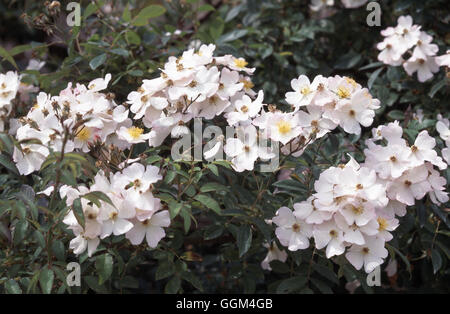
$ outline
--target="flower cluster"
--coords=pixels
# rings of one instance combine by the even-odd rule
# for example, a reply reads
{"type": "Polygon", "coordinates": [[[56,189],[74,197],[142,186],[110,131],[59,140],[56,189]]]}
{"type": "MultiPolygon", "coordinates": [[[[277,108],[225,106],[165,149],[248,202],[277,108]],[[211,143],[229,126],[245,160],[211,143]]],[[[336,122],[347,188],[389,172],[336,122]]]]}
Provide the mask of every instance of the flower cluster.
{"type": "Polygon", "coordinates": [[[67,206],[73,208],[75,199],[81,198],[81,203],[84,219],[84,226],[81,225],[73,209],[67,214],[63,221],[74,233],[76,237],[70,241],[70,247],[76,255],[81,254],[87,249],[89,257],[93,254],[101,240],[111,235],[118,236],[123,234],[134,245],[139,245],[145,238],[149,246],[154,248],[165,235],[164,227],[168,227],[170,223],[169,211],[161,209],[161,201],[152,194],[153,184],[162,179],[157,167],[149,165],[145,167],[139,163],[134,163],[124,168],[119,172],[106,176],[103,171],[99,171],[89,189],[83,185],[75,188],[66,185],[61,187],[59,191],[61,197],[66,199],[67,206]],[[95,204],[86,196],[95,191],[104,192],[111,201],[111,203],[100,199],[99,204],[95,204]]]}
{"type": "MultiPolygon", "coordinates": [[[[281,150],[286,154],[294,151],[294,157],[303,151],[295,152],[301,142],[311,143],[310,139],[317,139],[339,126],[341,126],[345,132],[352,134],[361,134],[361,125],[368,128],[373,122],[376,109],[380,108],[380,103],[378,99],[373,99],[367,88],[363,88],[351,78],[338,76],[326,78],[320,75],[315,77],[311,83],[307,77],[302,75],[297,79],[291,80],[291,85],[294,91],[286,93],[286,102],[292,105],[297,116],[298,125],[302,128],[301,136],[288,145],[285,145],[281,150]],[[305,107],[305,112],[299,109],[305,107]]],[[[287,143],[282,141],[283,145],[287,143]]]]}
{"type": "Polygon", "coordinates": [[[387,65],[398,66],[402,65],[408,75],[412,76],[416,71],[419,82],[424,82],[432,78],[434,73],[439,72],[439,66],[444,66],[449,64],[449,59],[448,55],[435,57],[439,49],[437,45],[432,43],[434,37],[421,30],[421,26],[413,24],[412,16],[399,16],[397,27],[389,27],[380,32],[385,38],[382,42],[378,43],[377,48],[381,51],[377,58],[387,65]],[[405,62],[404,55],[409,52],[409,57],[405,62]]]}
{"type": "Polygon", "coordinates": [[[113,94],[106,94],[99,92],[107,87],[112,75],[107,74],[105,79],[99,78],[92,81],[87,86],[78,84],[74,88],[70,82],[67,88],[60,92],[59,96],[52,96],[42,92],[38,94],[36,102],[27,115],[19,119],[20,125],[16,132],[16,139],[22,142],[21,149],[15,148],[13,158],[20,173],[26,175],[38,170],[51,151],[62,151],[63,147],[65,153],[77,150],[84,152],[89,152],[94,142],[98,142],[115,145],[122,149],[127,148],[131,145],[126,140],[128,136],[137,137],[135,133],[131,131],[126,134],[120,132],[116,133],[118,129],[131,126],[132,121],[128,117],[128,111],[124,106],[115,104],[113,94]],[[63,139],[66,127],[73,136],[67,139],[63,139]]]}
{"type": "Polygon", "coordinates": [[[447,165],[437,153],[435,149],[436,144],[436,140],[428,134],[426,130],[420,132],[411,146],[402,138],[403,130],[397,121],[384,126],[381,126],[373,130],[374,137],[366,141],[367,148],[364,152],[366,156],[365,165],[370,168],[375,170],[379,179],[385,183],[388,197],[397,209],[395,213],[403,213],[405,209],[400,209],[401,207],[414,205],[415,200],[420,200],[427,194],[434,203],[438,204],[447,202],[449,199],[445,189],[446,181],[435,168],[436,167],[441,170],[447,169],[447,165]],[[384,146],[376,143],[383,142],[388,143],[384,146]]]}
{"type": "Polygon", "coordinates": [[[12,107],[12,100],[15,98],[20,86],[20,82],[18,74],[15,72],[10,71],[5,74],[0,73],[0,132],[4,132],[4,123],[7,116],[11,113],[12,107]]]}
{"type": "Polygon", "coordinates": [[[366,161],[361,166],[352,158],[347,164],[329,168],[322,173],[314,185],[316,193],[303,202],[294,204],[294,211],[286,207],[281,207],[271,221],[277,225],[276,234],[281,244],[287,247],[291,251],[309,248],[310,238],[314,238],[315,247],[319,249],[326,248],[326,257],[330,258],[344,253],[349,262],[359,270],[364,264],[365,271],[369,273],[382,263],[388,254],[384,243],[392,239],[392,232],[398,227],[398,221],[395,216],[405,216],[406,206],[410,206],[428,194],[431,200],[437,204],[448,202],[449,198],[445,190],[446,181],[433,166],[442,170],[447,167],[434,149],[436,142],[425,130],[419,133],[413,145],[409,146],[403,136],[403,130],[397,122],[373,129],[374,137],[365,141],[368,147],[365,151],[366,161]]]}
{"type": "MultiPolygon", "coordinates": [[[[264,110],[263,95],[260,90],[257,98],[253,100],[246,96],[234,103],[235,110],[225,114],[229,125],[238,126],[245,129],[246,133],[257,133],[258,137],[282,145],[281,150],[283,154],[296,156],[300,156],[306,147],[316,139],[320,138],[338,126],[342,127],[346,133],[360,134],[362,126],[371,126],[375,114],[375,110],[379,108],[379,100],[372,98],[367,89],[362,87],[351,78],[338,76],[326,78],[320,75],[314,78],[312,82],[305,75],[301,75],[296,79],[291,80],[291,85],[294,91],[286,93],[286,102],[292,106],[293,110],[289,112],[282,112],[272,105],[268,105],[268,111],[264,110]]],[[[258,147],[255,140],[256,136],[250,136],[246,142],[239,138],[226,139],[225,153],[232,158],[235,171],[252,170],[257,158],[266,159],[271,158],[273,153],[265,147],[258,147]]]]}
{"type": "Polygon", "coordinates": [[[236,58],[231,55],[216,57],[212,56],[216,45],[203,45],[197,50],[193,48],[184,52],[181,57],[170,56],[168,61],[164,66],[159,77],[149,80],[145,80],[139,89],[130,93],[128,99],[130,110],[134,115],[133,119],[138,120],[142,119],[143,125],[151,130],[147,135],[143,135],[142,139],[148,139],[150,146],[159,146],[167,136],[177,138],[189,133],[189,128],[185,125],[194,118],[212,119],[216,116],[231,110],[237,100],[246,99],[255,94],[252,90],[253,85],[247,75],[253,73],[254,68],[247,68],[247,62],[242,58],[236,58]]]}

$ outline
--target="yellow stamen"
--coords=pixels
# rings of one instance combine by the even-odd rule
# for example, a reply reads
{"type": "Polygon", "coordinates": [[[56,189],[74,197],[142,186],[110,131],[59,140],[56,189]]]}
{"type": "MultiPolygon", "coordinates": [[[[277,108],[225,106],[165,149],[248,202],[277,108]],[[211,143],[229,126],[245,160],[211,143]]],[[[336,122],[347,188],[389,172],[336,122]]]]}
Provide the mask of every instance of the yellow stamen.
{"type": "Polygon", "coordinates": [[[141,128],[136,127],[132,127],[127,130],[129,135],[130,135],[132,139],[138,139],[142,134],[144,130],[141,128]]]}
{"type": "Polygon", "coordinates": [[[239,81],[244,84],[244,89],[250,89],[254,87],[254,84],[249,80],[245,80],[246,79],[239,81]]]}
{"type": "Polygon", "coordinates": [[[349,98],[350,96],[350,91],[345,87],[339,87],[337,91],[338,96],[341,98],[349,98]]]}
{"type": "Polygon", "coordinates": [[[348,81],[346,82],[350,84],[355,88],[356,88],[357,84],[355,80],[354,79],[349,77],[345,77],[345,80],[348,81]]]}
{"type": "Polygon", "coordinates": [[[277,125],[279,133],[284,134],[282,135],[286,134],[290,132],[292,128],[290,122],[282,120],[278,122],[277,125]]]}
{"type": "Polygon", "coordinates": [[[379,225],[379,229],[377,230],[381,231],[385,230],[388,226],[387,220],[381,217],[378,217],[377,220],[379,225]]]}
{"type": "Polygon", "coordinates": [[[81,141],[86,141],[90,139],[91,135],[91,130],[87,127],[82,127],[82,129],[77,133],[76,138],[81,141]]]}
{"type": "Polygon", "coordinates": [[[302,88],[301,87],[300,93],[305,96],[311,93],[312,92],[310,88],[308,87],[310,86],[306,86],[302,88]]]}
{"type": "Polygon", "coordinates": [[[245,68],[245,67],[248,63],[244,60],[246,59],[240,58],[239,59],[235,59],[234,62],[236,67],[241,68],[245,68]]]}

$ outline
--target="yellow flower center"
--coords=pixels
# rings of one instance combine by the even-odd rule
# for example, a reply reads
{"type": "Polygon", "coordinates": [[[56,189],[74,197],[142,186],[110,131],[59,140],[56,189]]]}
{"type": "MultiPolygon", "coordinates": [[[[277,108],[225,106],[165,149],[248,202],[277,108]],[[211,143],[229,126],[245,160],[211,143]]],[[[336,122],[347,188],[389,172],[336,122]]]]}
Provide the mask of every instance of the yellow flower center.
{"type": "Polygon", "coordinates": [[[359,207],[352,206],[352,210],[355,215],[359,215],[363,213],[364,211],[362,207],[361,206],[359,207]]]}
{"type": "Polygon", "coordinates": [[[292,128],[290,122],[284,121],[282,120],[277,123],[277,126],[279,133],[283,134],[283,135],[288,133],[290,132],[292,128]]]}
{"type": "Polygon", "coordinates": [[[350,94],[350,91],[345,87],[339,87],[337,91],[338,96],[341,98],[349,98],[350,94]]]}
{"type": "Polygon", "coordinates": [[[136,127],[132,127],[128,129],[128,133],[131,137],[133,139],[138,139],[142,134],[144,130],[141,128],[136,127]]]}
{"type": "Polygon", "coordinates": [[[379,229],[377,230],[383,231],[381,230],[385,230],[388,226],[387,220],[381,217],[378,217],[377,220],[379,224],[379,229]]]}
{"type": "Polygon", "coordinates": [[[91,130],[87,127],[83,126],[81,130],[77,133],[76,138],[81,141],[86,141],[90,139],[91,135],[91,130]]]}
{"type": "Polygon", "coordinates": [[[358,86],[357,85],[356,81],[352,78],[348,77],[345,77],[345,80],[354,87],[358,86]]]}
{"type": "Polygon", "coordinates": [[[305,96],[311,93],[312,92],[310,88],[308,87],[310,86],[306,86],[302,88],[301,87],[300,93],[305,96]]]}
{"type": "Polygon", "coordinates": [[[239,81],[244,84],[244,89],[250,89],[254,87],[254,84],[249,80],[241,80],[243,81],[239,81]]]}
{"type": "Polygon", "coordinates": [[[239,59],[235,59],[234,62],[236,67],[241,68],[245,68],[245,67],[248,63],[244,60],[246,59],[240,58],[239,59]]]}
{"type": "Polygon", "coordinates": [[[118,213],[116,212],[111,212],[109,216],[111,220],[116,220],[118,216],[118,213]]]}

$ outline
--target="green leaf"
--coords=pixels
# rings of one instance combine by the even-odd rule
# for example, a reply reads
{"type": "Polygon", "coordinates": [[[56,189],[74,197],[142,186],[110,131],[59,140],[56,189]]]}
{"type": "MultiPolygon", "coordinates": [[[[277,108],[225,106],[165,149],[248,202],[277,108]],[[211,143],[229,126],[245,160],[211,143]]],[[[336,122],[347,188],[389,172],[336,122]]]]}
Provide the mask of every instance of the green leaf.
{"type": "Polygon", "coordinates": [[[64,262],[66,259],[66,248],[61,240],[54,240],[52,243],[52,251],[56,258],[60,261],[64,262]]]}
{"type": "Polygon", "coordinates": [[[441,255],[438,251],[437,249],[432,249],[431,256],[432,263],[433,267],[433,273],[436,274],[442,266],[442,259],[441,255]]]}
{"type": "Polygon", "coordinates": [[[429,95],[429,97],[433,98],[436,93],[445,86],[447,82],[446,78],[444,78],[444,79],[433,85],[428,95],[429,95]]]}
{"type": "Polygon", "coordinates": [[[45,248],[46,246],[46,245],[44,237],[40,231],[36,230],[34,232],[34,237],[37,243],[38,243],[40,247],[45,248]]]}
{"type": "Polygon", "coordinates": [[[116,48],[111,50],[111,53],[125,57],[128,57],[129,55],[129,51],[125,49],[121,48],[116,48]]]}
{"type": "Polygon", "coordinates": [[[91,2],[86,8],[83,13],[83,19],[85,19],[89,17],[91,15],[96,12],[98,8],[97,9],[97,4],[93,2],[91,2]]]}
{"type": "Polygon", "coordinates": [[[92,59],[89,63],[90,68],[93,70],[97,69],[100,66],[106,61],[107,57],[106,53],[104,53],[102,54],[97,56],[92,59]]]}
{"type": "Polygon", "coordinates": [[[143,26],[148,24],[148,19],[158,17],[162,15],[166,12],[166,10],[163,6],[159,5],[150,5],[140,11],[137,16],[133,19],[132,24],[135,26],[143,26]]]}
{"type": "Polygon", "coordinates": [[[291,293],[299,290],[304,287],[307,281],[306,277],[304,276],[296,276],[284,280],[280,283],[277,289],[277,293],[282,294],[291,293]]]}
{"type": "Polygon", "coordinates": [[[135,32],[130,30],[126,32],[125,37],[127,41],[129,44],[140,45],[141,43],[141,39],[139,35],[135,32]]]}
{"type": "Polygon", "coordinates": [[[17,65],[14,60],[13,58],[8,51],[4,49],[4,48],[0,46],[0,57],[2,57],[8,61],[17,69],[18,69],[17,65]]]}
{"type": "Polygon", "coordinates": [[[184,280],[188,282],[198,290],[202,292],[203,292],[203,286],[201,282],[198,277],[195,276],[192,272],[188,271],[184,271],[181,275],[184,280]]]}
{"type": "Polygon", "coordinates": [[[212,210],[219,215],[221,214],[221,210],[219,205],[217,201],[212,198],[208,196],[203,194],[200,194],[194,197],[194,199],[198,201],[208,208],[212,210]]]}
{"type": "Polygon", "coordinates": [[[216,41],[218,44],[222,44],[228,42],[236,40],[244,36],[248,33],[248,30],[244,29],[236,30],[234,30],[219,37],[217,41],[216,41]]]}
{"type": "Polygon", "coordinates": [[[191,216],[188,209],[185,207],[183,207],[180,212],[180,214],[183,219],[184,223],[184,227],[185,233],[188,233],[189,229],[190,231],[191,223],[191,216]]]}
{"type": "Polygon", "coordinates": [[[204,240],[211,240],[219,237],[223,233],[224,229],[222,226],[214,225],[212,225],[205,230],[204,235],[204,240]]]}
{"type": "Polygon", "coordinates": [[[183,207],[183,203],[182,203],[172,200],[173,201],[169,202],[169,206],[170,218],[171,220],[175,218],[179,213],[182,207],[183,207]]]}
{"type": "Polygon", "coordinates": [[[14,244],[17,245],[21,243],[24,239],[26,235],[29,224],[27,220],[21,220],[15,225],[14,234],[14,244]]]}
{"type": "Polygon", "coordinates": [[[164,178],[164,182],[168,184],[169,184],[174,180],[176,176],[176,172],[172,170],[168,170],[164,178]]]}
{"type": "Polygon", "coordinates": [[[239,251],[239,257],[241,257],[250,249],[252,241],[252,231],[249,225],[244,225],[240,227],[239,228],[237,234],[237,244],[239,251]]]}
{"type": "Polygon", "coordinates": [[[379,67],[385,65],[381,62],[374,62],[359,68],[358,70],[361,71],[374,68],[379,67]]]}
{"type": "Polygon", "coordinates": [[[19,172],[16,166],[9,158],[2,154],[0,154],[0,164],[6,168],[7,169],[18,175],[19,173],[19,172]]]}
{"type": "Polygon", "coordinates": [[[52,289],[54,278],[54,273],[52,269],[48,268],[48,266],[47,265],[42,268],[40,272],[39,281],[41,289],[44,294],[50,294],[52,289]]]}
{"type": "Polygon", "coordinates": [[[181,286],[181,280],[179,276],[173,276],[168,282],[165,287],[165,293],[169,294],[173,294],[177,293],[181,286]]]}
{"type": "Polygon", "coordinates": [[[89,288],[98,293],[104,294],[109,293],[103,285],[99,285],[98,280],[95,276],[82,276],[83,279],[87,284],[89,288]]]}
{"type": "Polygon", "coordinates": [[[99,285],[101,285],[107,280],[108,280],[112,273],[113,269],[113,259],[111,255],[109,254],[105,254],[98,256],[96,259],[95,265],[97,272],[99,276],[99,282],[98,280],[99,285]]]}
{"type": "Polygon", "coordinates": [[[212,6],[208,4],[205,4],[203,5],[198,8],[198,12],[204,12],[215,11],[215,8],[212,6]]]}
{"type": "Polygon", "coordinates": [[[162,260],[159,265],[156,271],[155,275],[155,279],[158,280],[160,280],[169,277],[175,273],[175,266],[170,260],[170,262],[166,260],[162,260]]]}
{"type": "Polygon", "coordinates": [[[127,4],[123,12],[122,16],[122,20],[125,22],[130,22],[131,20],[131,13],[129,9],[129,7],[127,4]]]}
{"type": "Polygon", "coordinates": [[[354,52],[355,51],[350,51],[350,52],[344,55],[339,58],[338,59],[335,65],[336,70],[337,69],[349,69],[354,67],[358,64],[361,59],[361,55],[354,52]]]}
{"type": "Polygon", "coordinates": [[[220,17],[219,17],[212,21],[210,28],[209,26],[209,33],[214,40],[216,40],[222,35],[225,25],[223,21],[220,17]]]}
{"type": "Polygon", "coordinates": [[[214,175],[218,177],[219,176],[218,167],[216,165],[212,164],[207,164],[206,166],[214,175]]]}
{"type": "Polygon", "coordinates": [[[339,281],[335,272],[328,267],[323,265],[317,264],[313,264],[313,269],[319,274],[325,278],[337,284],[339,284],[339,281]]]}
{"type": "Polygon", "coordinates": [[[321,292],[325,294],[333,294],[333,292],[327,284],[320,280],[315,278],[311,278],[311,281],[317,289],[321,292]]]}
{"type": "Polygon", "coordinates": [[[387,116],[388,116],[389,119],[394,120],[404,120],[404,112],[403,112],[399,110],[393,110],[389,112],[387,116]]]}
{"type": "Polygon", "coordinates": [[[14,141],[12,137],[8,134],[2,133],[0,133],[0,149],[1,151],[5,151],[10,155],[14,154],[13,153],[14,147],[14,141]]]}
{"type": "Polygon", "coordinates": [[[233,7],[227,14],[225,18],[225,22],[228,22],[235,18],[240,12],[243,7],[243,5],[240,5],[233,7]]]}
{"type": "Polygon", "coordinates": [[[384,67],[380,68],[373,72],[370,76],[368,82],[368,88],[371,89],[373,85],[373,84],[376,80],[381,72],[384,68],[382,68],[384,67]]]}
{"type": "Polygon", "coordinates": [[[22,292],[22,290],[16,281],[12,279],[10,279],[4,283],[5,288],[8,293],[13,294],[21,294],[22,292]]]}
{"type": "Polygon", "coordinates": [[[217,191],[228,190],[228,188],[224,186],[223,185],[216,182],[210,182],[205,184],[200,188],[201,193],[202,192],[208,192],[217,191]]]}
{"type": "Polygon", "coordinates": [[[98,191],[94,191],[83,195],[81,197],[86,199],[90,201],[96,205],[97,207],[101,207],[101,202],[99,201],[103,201],[115,207],[114,203],[112,201],[109,197],[109,196],[104,193],[105,192],[98,191]]]}
{"type": "Polygon", "coordinates": [[[302,183],[296,180],[288,179],[287,180],[283,180],[275,182],[273,185],[274,186],[283,189],[281,190],[295,191],[303,193],[307,192],[308,187],[306,186],[302,183]]]}
{"type": "Polygon", "coordinates": [[[81,203],[81,199],[79,198],[78,198],[74,200],[72,208],[73,212],[78,223],[84,228],[85,224],[84,214],[81,203]]]}
{"type": "Polygon", "coordinates": [[[22,53],[26,51],[29,51],[33,49],[31,45],[27,44],[23,45],[19,45],[14,47],[8,51],[11,56],[14,56],[18,54],[22,53]]]}

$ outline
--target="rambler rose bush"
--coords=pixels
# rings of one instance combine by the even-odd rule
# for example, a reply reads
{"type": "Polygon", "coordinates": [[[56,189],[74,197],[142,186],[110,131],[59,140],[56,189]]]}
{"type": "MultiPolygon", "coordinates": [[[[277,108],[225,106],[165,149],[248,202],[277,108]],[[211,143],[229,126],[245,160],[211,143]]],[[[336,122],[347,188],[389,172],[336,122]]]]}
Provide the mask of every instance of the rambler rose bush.
{"type": "Polygon", "coordinates": [[[162,292],[169,293],[255,293],[314,293],[347,292],[446,291],[448,287],[448,193],[450,150],[450,127],[448,112],[448,44],[439,0],[418,3],[410,1],[382,2],[381,27],[366,27],[366,1],[245,1],[209,5],[200,1],[175,1],[145,5],[139,1],[99,1],[82,8],[81,26],[66,30],[58,25],[65,22],[64,5],[54,1],[44,4],[15,2],[11,7],[21,13],[28,27],[44,31],[48,42],[38,43],[30,30],[22,32],[33,43],[0,50],[0,229],[0,291],[10,293],[162,292]],[[81,287],[68,286],[66,278],[70,261],[81,265],[81,287]],[[382,286],[368,287],[367,273],[379,272],[382,286]]]}

